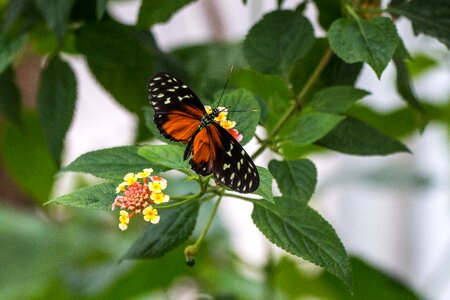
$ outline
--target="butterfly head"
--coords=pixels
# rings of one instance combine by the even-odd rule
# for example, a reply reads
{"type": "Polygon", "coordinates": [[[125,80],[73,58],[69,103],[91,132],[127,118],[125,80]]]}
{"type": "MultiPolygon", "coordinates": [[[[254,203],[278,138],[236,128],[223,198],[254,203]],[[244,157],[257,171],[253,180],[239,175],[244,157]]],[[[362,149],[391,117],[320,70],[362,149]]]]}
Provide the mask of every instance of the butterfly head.
{"type": "Polygon", "coordinates": [[[221,111],[217,108],[213,108],[210,115],[211,115],[212,118],[214,118],[218,117],[221,111]]]}

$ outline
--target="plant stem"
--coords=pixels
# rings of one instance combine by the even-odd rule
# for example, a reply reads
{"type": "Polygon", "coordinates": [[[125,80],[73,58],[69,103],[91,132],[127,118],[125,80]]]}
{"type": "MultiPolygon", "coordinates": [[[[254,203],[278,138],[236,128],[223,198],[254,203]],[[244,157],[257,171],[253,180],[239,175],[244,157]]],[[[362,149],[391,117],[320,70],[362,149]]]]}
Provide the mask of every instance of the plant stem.
{"type": "Polygon", "coordinates": [[[252,159],[254,159],[262,153],[267,147],[271,140],[273,140],[283,127],[290,118],[294,115],[304,102],[304,98],[310,91],[318,79],[320,75],[330,60],[333,54],[333,53],[329,47],[304,86],[298,95],[295,97],[294,102],[281,118],[270,133],[269,137],[267,142],[262,144],[252,156],[252,159]]]}
{"type": "Polygon", "coordinates": [[[164,205],[159,205],[155,206],[155,208],[160,209],[167,209],[183,205],[188,202],[196,199],[198,197],[191,197],[189,198],[172,204],[164,205]]]}
{"type": "Polygon", "coordinates": [[[236,198],[239,199],[247,201],[252,202],[260,200],[261,199],[257,199],[243,196],[229,193],[225,193],[223,196],[236,198]]]}
{"type": "Polygon", "coordinates": [[[220,195],[218,199],[219,200],[217,200],[206,225],[203,229],[199,237],[195,243],[194,246],[198,248],[199,248],[199,246],[205,237],[209,229],[216,214],[223,195],[220,195]]]}

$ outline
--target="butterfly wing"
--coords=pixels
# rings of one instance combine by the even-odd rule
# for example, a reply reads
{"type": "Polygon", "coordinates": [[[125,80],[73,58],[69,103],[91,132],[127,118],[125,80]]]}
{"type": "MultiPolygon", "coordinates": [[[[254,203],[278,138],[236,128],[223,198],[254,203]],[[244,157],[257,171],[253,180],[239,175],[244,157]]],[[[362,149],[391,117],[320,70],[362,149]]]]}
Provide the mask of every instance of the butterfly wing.
{"type": "Polygon", "coordinates": [[[189,141],[198,129],[201,119],[206,113],[204,107],[199,99],[191,89],[179,79],[168,73],[156,73],[148,82],[148,91],[150,102],[154,110],[154,120],[157,127],[163,136],[169,140],[185,142],[189,141]]]}
{"type": "Polygon", "coordinates": [[[251,193],[257,189],[260,181],[258,172],[255,164],[240,144],[226,130],[216,123],[212,122],[196,134],[186,149],[185,154],[185,159],[192,153],[190,164],[193,170],[199,174],[205,176],[213,173],[217,181],[241,193],[251,193]]]}

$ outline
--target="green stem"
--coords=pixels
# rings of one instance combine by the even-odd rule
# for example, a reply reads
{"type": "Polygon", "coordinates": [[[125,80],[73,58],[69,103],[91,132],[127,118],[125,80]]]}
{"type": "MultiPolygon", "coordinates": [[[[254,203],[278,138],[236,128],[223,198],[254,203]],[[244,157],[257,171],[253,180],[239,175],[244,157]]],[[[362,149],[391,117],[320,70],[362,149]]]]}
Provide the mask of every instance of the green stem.
{"type": "Polygon", "coordinates": [[[252,198],[239,195],[229,193],[225,193],[223,196],[235,198],[243,200],[250,202],[259,201],[259,199],[252,198]]]}
{"type": "Polygon", "coordinates": [[[262,144],[252,156],[252,159],[254,159],[260,155],[267,147],[270,143],[270,141],[274,139],[287,122],[297,111],[303,104],[305,100],[305,97],[310,91],[318,79],[320,75],[330,60],[333,54],[333,53],[329,47],[304,86],[300,93],[295,97],[294,102],[281,118],[270,133],[269,138],[267,142],[262,144]]]}
{"type": "Polygon", "coordinates": [[[200,235],[194,245],[195,247],[199,248],[199,246],[202,242],[206,235],[209,229],[216,214],[223,195],[220,195],[218,199],[219,200],[217,200],[206,225],[203,229],[200,235]]]}
{"type": "Polygon", "coordinates": [[[195,200],[198,198],[196,197],[193,197],[186,199],[182,201],[177,202],[172,204],[163,205],[159,205],[155,206],[155,208],[160,209],[167,209],[183,205],[193,200],[195,200]]]}

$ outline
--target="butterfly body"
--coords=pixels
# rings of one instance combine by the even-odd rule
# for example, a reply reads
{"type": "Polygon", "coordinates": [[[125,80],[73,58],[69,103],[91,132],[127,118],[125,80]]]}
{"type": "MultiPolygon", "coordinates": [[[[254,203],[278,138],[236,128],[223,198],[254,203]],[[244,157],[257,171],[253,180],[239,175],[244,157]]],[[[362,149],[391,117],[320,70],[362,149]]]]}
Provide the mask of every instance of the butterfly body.
{"type": "Polygon", "coordinates": [[[214,119],[221,113],[219,109],[215,108],[208,114],[200,100],[181,80],[168,73],[157,73],[148,81],[148,89],[150,102],[155,112],[154,117],[155,124],[163,136],[172,141],[188,143],[184,154],[184,159],[191,157],[189,162],[193,170],[203,176],[213,174],[216,181],[242,193],[249,193],[255,191],[259,185],[259,175],[255,165],[249,156],[235,138],[214,119]]]}

